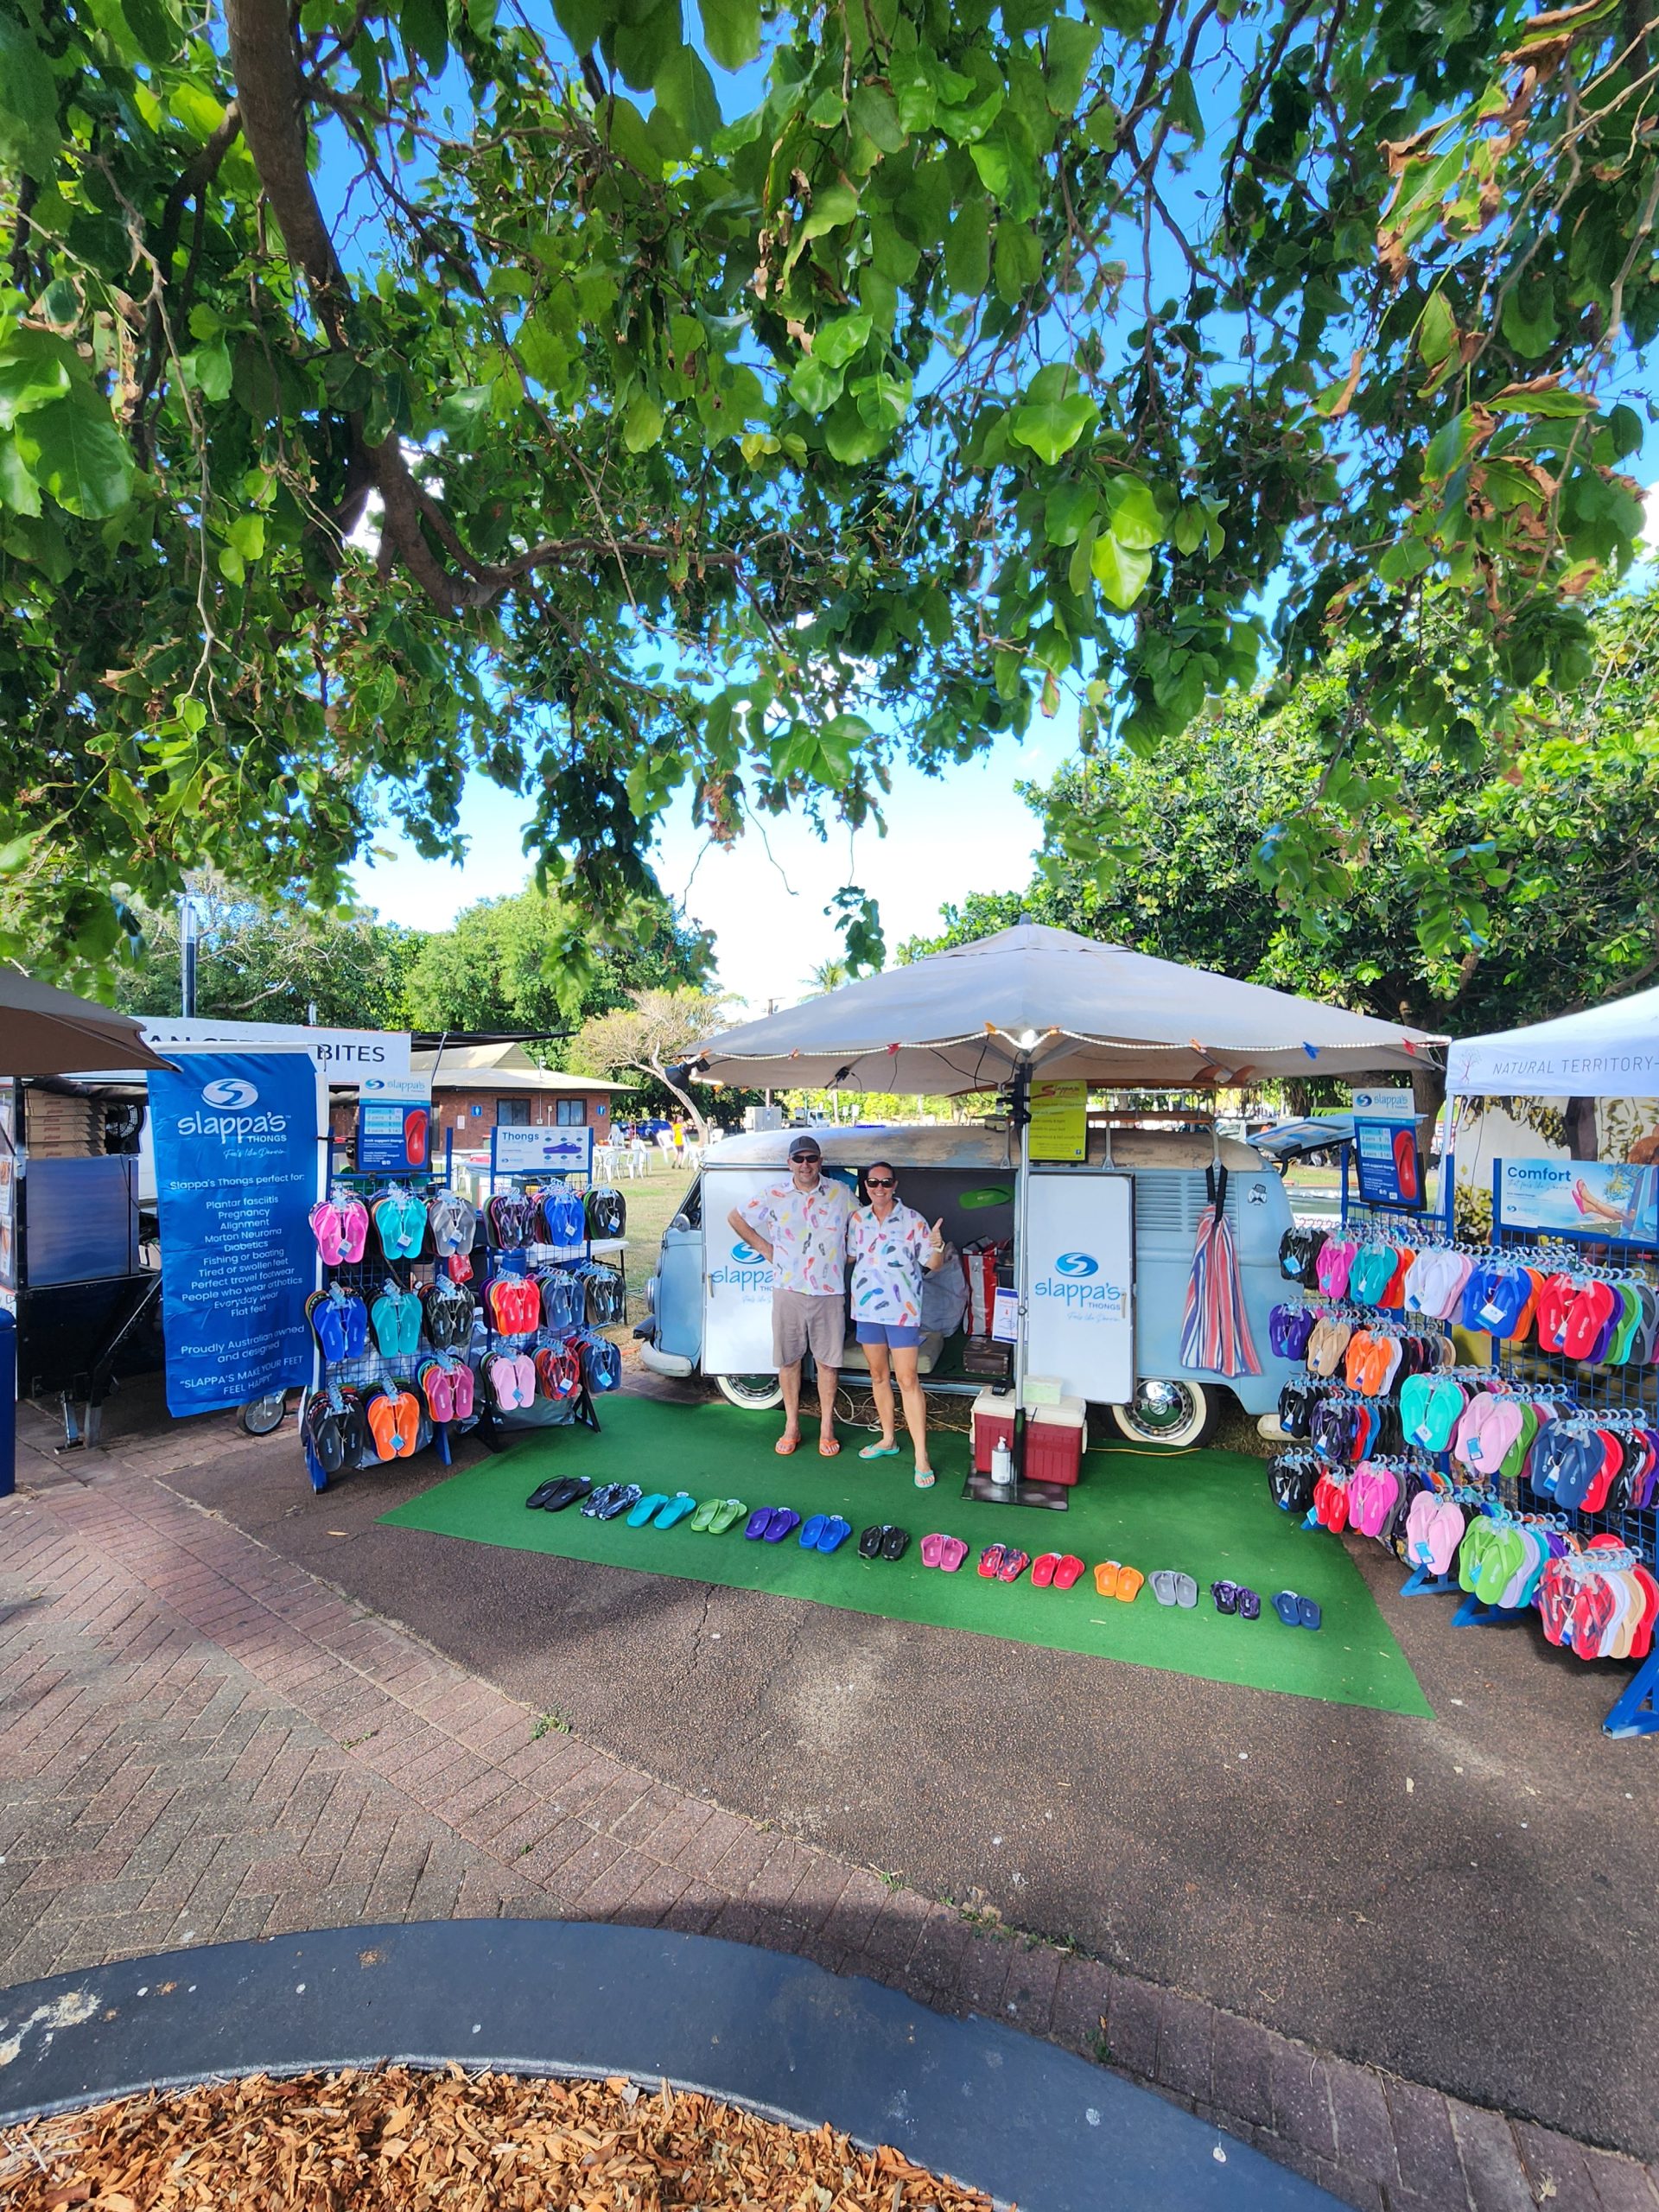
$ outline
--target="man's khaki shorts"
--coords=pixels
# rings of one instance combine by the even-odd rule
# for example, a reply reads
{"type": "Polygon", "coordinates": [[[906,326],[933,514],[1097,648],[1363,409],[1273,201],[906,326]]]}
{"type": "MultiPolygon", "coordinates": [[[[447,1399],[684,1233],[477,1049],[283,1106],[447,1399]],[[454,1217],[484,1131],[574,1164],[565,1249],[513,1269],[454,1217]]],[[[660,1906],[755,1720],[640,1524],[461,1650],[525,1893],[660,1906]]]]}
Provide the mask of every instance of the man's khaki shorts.
{"type": "Polygon", "coordinates": [[[772,1345],[774,1362],[780,1368],[798,1363],[809,1349],[817,1366],[839,1370],[842,1363],[845,1336],[846,1305],[844,1296],[802,1294],[781,1287],[772,1292],[772,1345]]]}

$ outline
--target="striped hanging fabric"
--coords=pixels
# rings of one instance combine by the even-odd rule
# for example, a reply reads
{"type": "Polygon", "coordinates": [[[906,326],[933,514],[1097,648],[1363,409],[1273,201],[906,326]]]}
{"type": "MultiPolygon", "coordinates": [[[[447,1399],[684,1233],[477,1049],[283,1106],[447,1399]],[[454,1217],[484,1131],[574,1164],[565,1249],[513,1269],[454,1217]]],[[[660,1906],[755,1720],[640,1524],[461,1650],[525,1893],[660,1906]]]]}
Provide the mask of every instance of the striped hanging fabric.
{"type": "Polygon", "coordinates": [[[1185,1306],[1181,1344],[1183,1363],[1189,1367],[1230,1376],[1262,1372],[1250,1332],[1232,1235],[1224,1214],[1228,1171],[1205,1170],[1206,1191],[1210,1203],[1198,1227],[1185,1306]]]}

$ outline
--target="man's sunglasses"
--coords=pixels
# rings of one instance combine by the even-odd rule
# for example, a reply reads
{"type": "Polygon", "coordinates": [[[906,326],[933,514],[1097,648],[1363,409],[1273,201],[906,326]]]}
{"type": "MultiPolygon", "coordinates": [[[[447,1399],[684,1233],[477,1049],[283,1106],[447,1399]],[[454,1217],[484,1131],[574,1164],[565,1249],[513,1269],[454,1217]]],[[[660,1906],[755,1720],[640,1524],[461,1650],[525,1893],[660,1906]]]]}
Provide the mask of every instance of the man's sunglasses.
{"type": "Polygon", "coordinates": [[[867,1176],[866,1180],[867,1187],[870,1189],[891,1189],[895,1187],[894,1179],[867,1176]]]}

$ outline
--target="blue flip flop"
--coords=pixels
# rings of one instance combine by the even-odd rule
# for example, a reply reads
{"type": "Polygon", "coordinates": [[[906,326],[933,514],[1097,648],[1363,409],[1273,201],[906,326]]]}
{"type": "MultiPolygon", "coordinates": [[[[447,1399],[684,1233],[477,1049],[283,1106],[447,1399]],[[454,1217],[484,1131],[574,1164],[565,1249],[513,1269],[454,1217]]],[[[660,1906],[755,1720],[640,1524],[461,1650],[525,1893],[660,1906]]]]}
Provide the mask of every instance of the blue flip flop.
{"type": "Polygon", "coordinates": [[[1316,1630],[1322,1626],[1322,1611],[1318,1603],[1306,1597],[1299,1597],[1297,1601],[1300,1625],[1308,1630],[1316,1630]]]}
{"type": "Polygon", "coordinates": [[[696,1501],[688,1493],[682,1491],[668,1499],[656,1516],[654,1525],[659,1529],[671,1529],[696,1510],[696,1501]]]}
{"type": "Polygon", "coordinates": [[[819,1511],[810,1516],[801,1529],[798,1541],[801,1549],[816,1549],[831,1516],[819,1511]]]}
{"type": "Polygon", "coordinates": [[[771,1544],[779,1543],[800,1525],[801,1516],[791,1508],[774,1509],[770,1524],[764,1533],[764,1540],[771,1544]]]}
{"type": "Polygon", "coordinates": [[[1274,1611],[1282,1624],[1293,1628],[1300,1625],[1300,1600],[1296,1593],[1287,1589],[1274,1594],[1271,1601],[1274,1611]]]}
{"type": "Polygon", "coordinates": [[[654,1493],[641,1497],[626,1516],[626,1524],[631,1528],[643,1528],[661,1508],[669,1503],[668,1493],[654,1493]]]}
{"type": "Polygon", "coordinates": [[[775,1512],[781,1509],[763,1506],[754,1510],[750,1515],[744,1533],[747,1541],[758,1541],[766,1535],[775,1512]]]}
{"type": "Polygon", "coordinates": [[[850,1523],[839,1515],[830,1516],[815,1547],[820,1553],[828,1554],[836,1550],[852,1533],[850,1523]]]}

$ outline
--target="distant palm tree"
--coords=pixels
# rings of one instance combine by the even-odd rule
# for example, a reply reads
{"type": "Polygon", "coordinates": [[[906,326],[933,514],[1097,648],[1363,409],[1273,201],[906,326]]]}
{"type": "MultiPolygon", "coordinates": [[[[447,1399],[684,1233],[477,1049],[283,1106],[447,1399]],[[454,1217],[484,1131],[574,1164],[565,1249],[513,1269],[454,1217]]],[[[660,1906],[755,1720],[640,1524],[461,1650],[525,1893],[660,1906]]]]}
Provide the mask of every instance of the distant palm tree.
{"type": "Polygon", "coordinates": [[[806,979],[812,995],[824,995],[840,988],[851,980],[850,973],[844,961],[831,958],[823,962],[811,970],[806,979]]]}

